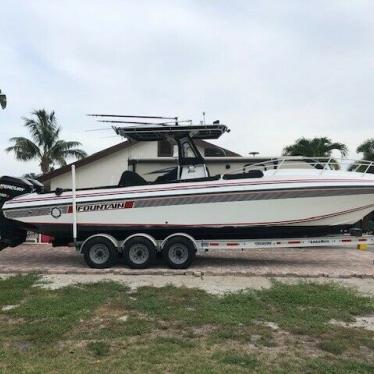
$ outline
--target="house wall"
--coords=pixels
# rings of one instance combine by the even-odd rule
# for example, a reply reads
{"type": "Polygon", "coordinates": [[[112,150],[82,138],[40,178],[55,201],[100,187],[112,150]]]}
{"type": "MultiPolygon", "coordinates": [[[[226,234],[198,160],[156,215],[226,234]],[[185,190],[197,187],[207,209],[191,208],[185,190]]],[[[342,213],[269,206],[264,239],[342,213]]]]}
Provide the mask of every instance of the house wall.
{"type": "MultiPolygon", "coordinates": [[[[114,185],[118,183],[123,172],[128,169],[128,159],[135,158],[142,158],[155,157],[157,154],[157,144],[153,142],[147,143],[137,143],[126,149],[118,151],[86,165],[84,165],[76,169],[76,178],[77,188],[81,188],[110,185],[114,185]]],[[[71,173],[67,172],[50,180],[50,187],[52,191],[58,187],[63,188],[71,188],[71,173]]]]}
{"type": "MultiPolygon", "coordinates": [[[[136,143],[131,146],[108,155],[86,165],[81,166],[76,169],[76,176],[77,188],[82,188],[112,185],[117,185],[124,170],[132,169],[127,162],[130,160],[137,160],[135,171],[144,177],[147,181],[153,181],[161,174],[148,174],[153,171],[170,167],[176,165],[177,157],[162,157],[158,158],[158,146],[157,142],[143,142],[136,143]]],[[[223,174],[238,171],[246,164],[250,161],[254,162],[257,160],[239,157],[233,157],[225,158],[224,163],[222,158],[213,158],[207,157],[206,162],[211,175],[223,174]]],[[[58,188],[71,188],[71,173],[68,172],[53,178],[49,181],[51,190],[58,188]]],[[[199,151],[204,155],[204,147],[198,146],[199,151]]]]}

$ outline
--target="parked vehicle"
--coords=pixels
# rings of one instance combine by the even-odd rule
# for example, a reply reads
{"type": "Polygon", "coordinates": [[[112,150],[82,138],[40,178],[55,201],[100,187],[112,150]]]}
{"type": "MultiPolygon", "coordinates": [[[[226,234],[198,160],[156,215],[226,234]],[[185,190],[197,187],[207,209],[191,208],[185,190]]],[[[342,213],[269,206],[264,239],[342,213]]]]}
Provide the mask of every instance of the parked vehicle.
{"type": "Polygon", "coordinates": [[[74,181],[71,190],[59,189],[46,193],[40,183],[31,179],[4,177],[0,178],[0,248],[19,245],[25,240],[27,230],[52,236],[56,246],[74,243],[82,250],[89,265],[93,267],[109,267],[115,262],[117,251],[122,252],[128,264],[133,267],[147,267],[152,263],[158,250],[163,252],[170,266],[187,267],[199,246],[196,241],[213,240],[240,240],[303,237],[339,234],[352,228],[374,210],[374,175],[367,173],[374,163],[369,161],[362,161],[349,163],[330,159],[318,159],[287,157],[272,159],[264,163],[246,166],[243,170],[228,174],[211,176],[203,158],[194,143],[194,139],[216,139],[230,130],[218,121],[210,125],[182,125],[175,120],[174,124],[166,123],[118,126],[112,127],[117,134],[133,141],[155,141],[171,139],[178,145],[178,166],[150,183],[134,172],[124,171],[118,185],[76,190],[74,181]]]}

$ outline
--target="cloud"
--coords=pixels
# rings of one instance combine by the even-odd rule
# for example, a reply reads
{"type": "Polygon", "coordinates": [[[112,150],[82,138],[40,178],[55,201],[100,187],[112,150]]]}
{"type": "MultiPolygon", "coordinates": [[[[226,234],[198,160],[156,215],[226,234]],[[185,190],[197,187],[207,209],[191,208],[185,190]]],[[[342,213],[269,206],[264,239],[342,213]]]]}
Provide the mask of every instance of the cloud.
{"type": "Polygon", "coordinates": [[[90,112],[165,114],[200,120],[202,111],[206,111],[208,120],[220,119],[234,130],[218,143],[243,154],[255,150],[267,155],[278,155],[285,145],[302,136],[328,136],[349,146],[353,157],[356,146],[365,139],[373,136],[371,121],[374,111],[371,101],[374,93],[374,25],[372,21],[374,3],[370,1],[263,1],[106,1],[36,1],[19,1],[3,1],[0,17],[0,88],[8,95],[9,107],[0,113],[0,137],[1,174],[20,174],[37,168],[36,163],[20,163],[2,151],[8,144],[7,139],[12,136],[26,135],[21,118],[35,108],[54,109],[63,128],[63,138],[80,140],[88,152],[93,152],[120,141],[109,133],[84,131],[98,126],[83,114],[90,112]]]}

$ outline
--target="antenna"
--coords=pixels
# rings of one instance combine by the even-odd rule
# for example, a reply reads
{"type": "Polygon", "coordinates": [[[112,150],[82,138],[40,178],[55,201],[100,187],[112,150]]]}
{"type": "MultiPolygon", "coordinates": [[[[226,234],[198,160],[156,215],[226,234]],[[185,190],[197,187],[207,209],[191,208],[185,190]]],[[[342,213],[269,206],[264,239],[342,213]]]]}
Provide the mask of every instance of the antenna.
{"type": "Polygon", "coordinates": [[[85,132],[89,132],[102,131],[112,130],[112,127],[107,127],[109,128],[101,128],[91,129],[85,130],[85,132]]]}
{"type": "Polygon", "coordinates": [[[134,115],[98,114],[91,113],[86,115],[90,117],[94,117],[98,118],[96,122],[119,124],[147,125],[152,126],[166,126],[170,125],[171,127],[178,126],[182,123],[186,123],[192,125],[192,120],[183,120],[179,121],[177,116],[173,117],[163,116],[150,116],[134,115]],[[158,121],[156,120],[167,120],[165,121],[158,121]]]}
{"type": "Polygon", "coordinates": [[[156,116],[146,116],[138,115],[140,116],[134,115],[123,115],[105,114],[87,114],[87,116],[96,117],[110,117],[129,118],[137,118],[156,119],[162,119],[169,120],[178,121],[178,117],[174,117],[156,116]]]}
{"type": "Polygon", "coordinates": [[[175,123],[173,122],[165,122],[161,123],[155,122],[156,123],[149,122],[131,121],[113,120],[98,120],[98,122],[105,123],[120,123],[131,124],[148,125],[165,125],[169,123],[175,123]]]}
{"type": "Polygon", "coordinates": [[[112,120],[97,120],[98,122],[105,123],[119,123],[130,124],[149,125],[158,126],[156,125],[164,126],[172,124],[185,123],[190,123],[193,121],[189,120],[185,120],[179,121],[176,123],[175,121],[171,122],[172,121],[166,122],[150,122],[132,121],[112,120]]]}
{"type": "Polygon", "coordinates": [[[261,152],[253,151],[248,153],[254,157],[260,153],[261,152]]]}

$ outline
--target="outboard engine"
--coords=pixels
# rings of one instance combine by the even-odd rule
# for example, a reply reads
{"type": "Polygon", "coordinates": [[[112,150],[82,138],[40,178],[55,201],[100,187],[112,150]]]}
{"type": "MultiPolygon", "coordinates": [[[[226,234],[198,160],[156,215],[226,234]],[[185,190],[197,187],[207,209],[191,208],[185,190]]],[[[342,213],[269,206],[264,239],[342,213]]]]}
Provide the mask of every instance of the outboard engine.
{"type": "Polygon", "coordinates": [[[22,243],[26,240],[27,232],[22,226],[21,224],[16,221],[10,220],[4,216],[2,208],[5,202],[18,196],[40,190],[41,191],[40,183],[35,180],[35,183],[23,178],[17,178],[4,176],[0,178],[0,250],[1,250],[9,246],[14,247],[22,243]]]}

